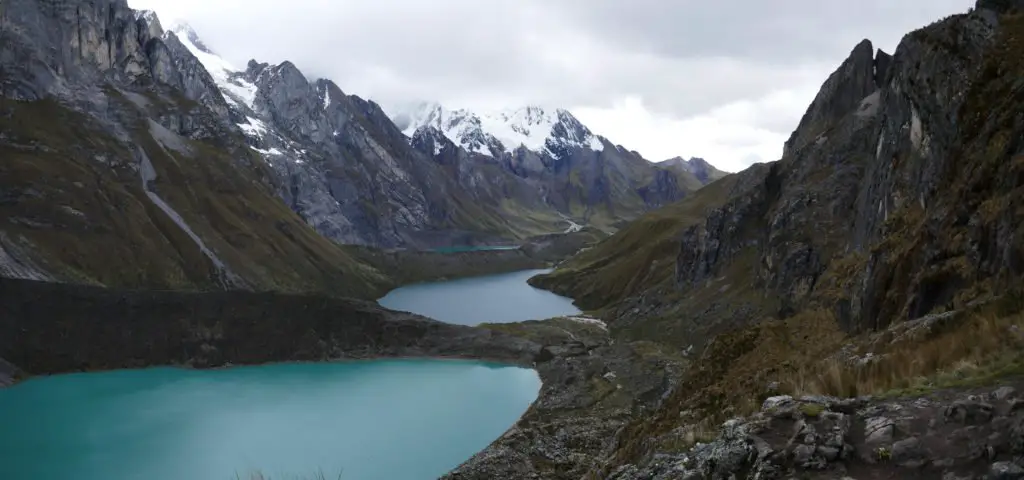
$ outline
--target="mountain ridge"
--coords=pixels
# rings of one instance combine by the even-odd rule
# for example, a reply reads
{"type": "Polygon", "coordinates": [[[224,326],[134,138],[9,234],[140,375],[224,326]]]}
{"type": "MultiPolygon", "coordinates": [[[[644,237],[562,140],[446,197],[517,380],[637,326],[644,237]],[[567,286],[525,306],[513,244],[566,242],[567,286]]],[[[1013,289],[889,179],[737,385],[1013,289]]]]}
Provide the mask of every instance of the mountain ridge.
{"type": "Polygon", "coordinates": [[[697,179],[703,183],[709,183],[719,179],[730,173],[718,169],[702,158],[698,157],[692,157],[688,160],[678,156],[657,163],[657,165],[666,168],[671,168],[680,169],[694,175],[697,179]]]}
{"type": "Polygon", "coordinates": [[[570,145],[600,151],[605,148],[606,139],[594,134],[567,110],[562,108],[548,109],[537,106],[528,106],[477,113],[466,109],[449,110],[437,102],[421,102],[411,107],[401,108],[395,107],[390,115],[392,119],[406,135],[411,137],[419,128],[432,127],[444,133],[446,137],[470,152],[497,157],[512,153],[520,147],[539,153],[551,153],[547,143],[570,145]]]}
{"type": "Polygon", "coordinates": [[[319,232],[337,241],[387,247],[447,245],[444,230],[459,238],[476,231],[474,242],[492,242],[561,231],[566,217],[610,231],[621,222],[698,188],[703,184],[683,171],[666,176],[618,149],[604,151],[604,144],[568,112],[526,108],[507,113],[503,121],[513,121],[506,133],[535,149],[514,149],[508,135],[500,139],[478,128],[454,144],[466,153],[454,152],[444,161],[438,148],[416,148],[416,128],[398,128],[375,102],[346,94],[329,79],[308,80],[291,61],[273,65],[250,60],[243,71],[211,53],[188,24],[179,23],[176,27],[185,47],[208,69],[230,107],[230,116],[246,135],[251,147],[266,158],[280,180],[279,195],[319,232]],[[402,208],[397,219],[366,202],[368,198],[386,199],[395,196],[402,208]],[[499,168],[477,156],[482,150],[497,156],[499,168]],[[382,174],[389,178],[387,182],[371,181],[370,176],[382,174]],[[379,157],[355,170],[351,166],[379,157]],[[339,161],[347,157],[344,175],[339,161]],[[364,192],[358,197],[344,192],[364,192]]]}
{"type": "MultiPolygon", "coordinates": [[[[1018,112],[1024,97],[1019,53],[1024,35],[1024,3],[980,0],[968,13],[952,15],[905,34],[892,56],[861,40],[822,85],[786,143],[783,157],[727,176],[683,200],[644,215],[600,243],[562,263],[553,273],[533,278],[530,284],[575,298],[579,308],[599,313],[618,344],[644,344],[687,367],[657,407],[636,416],[607,443],[603,462],[562,462],[545,471],[583,473],[553,477],[634,480],[657,478],[998,478],[1006,471],[1020,471],[1017,421],[999,412],[979,423],[957,420],[956,409],[998,400],[1021,375],[1022,281],[1021,189],[1022,121],[1018,112]],[[988,455],[973,455],[962,449],[973,428],[985,433],[988,455]],[[892,428],[880,437],[872,427],[884,424],[892,428]]],[[[501,457],[477,458],[461,471],[485,472],[501,463],[501,457]]],[[[579,430],[564,445],[585,444],[599,439],[579,430]]],[[[551,419],[535,418],[535,431],[522,430],[524,436],[550,428],[551,419]]]]}
{"type": "MultiPolygon", "coordinates": [[[[156,27],[120,0],[94,2],[8,0],[0,20],[0,217],[0,274],[51,282],[2,280],[2,354],[42,372],[174,363],[207,367],[250,362],[431,354],[488,357],[536,367],[545,381],[539,399],[506,434],[445,477],[456,479],[529,478],[639,480],[679,478],[1017,478],[1024,469],[1024,416],[1018,390],[1024,367],[1024,211],[1024,115],[1024,15],[1021,1],[980,0],[973,11],[939,20],[905,35],[891,58],[862,41],[823,84],[787,143],[783,158],[732,174],[640,218],[531,283],[570,295],[600,318],[454,328],[361,302],[324,298],[323,291],[370,298],[392,283],[364,254],[407,268],[408,256],[342,247],[318,234],[291,208],[307,197],[286,197],[304,181],[325,181],[326,194],[352,187],[361,178],[406,187],[396,180],[421,173],[467,204],[450,211],[413,191],[407,204],[367,217],[400,238],[397,227],[430,216],[460,227],[472,203],[507,198],[512,190],[584,210],[630,190],[648,207],[670,197],[680,178],[620,148],[542,155],[522,149],[505,158],[482,161],[432,128],[409,140],[376,104],[343,94],[328,82],[308,82],[292,64],[249,64],[247,82],[280,87],[256,92],[251,112],[265,118],[263,138],[243,132],[261,128],[219,94],[220,86],[176,36],[155,36],[156,27]],[[321,293],[317,295],[283,295],[255,292],[171,293],[152,290],[227,289],[321,293]],[[651,178],[638,188],[626,181],[633,168],[651,178]],[[368,169],[332,178],[315,169],[368,169]],[[56,281],[148,290],[130,291],[60,284],[56,281]],[[287,155],[300,159],[275,167],[266,160],[287,155]],[[554,173],[548,185],[528,177],[554,173]],[[398,169],[368,170],[391,161],[398,169]],[[560,197],[559,186],[579,189],[560,197]]],[[[0,359],[0,385],[25,374],[0,359]]],[[[425,259],[418,268],[439,270],[434,259],[425,259]]]]}

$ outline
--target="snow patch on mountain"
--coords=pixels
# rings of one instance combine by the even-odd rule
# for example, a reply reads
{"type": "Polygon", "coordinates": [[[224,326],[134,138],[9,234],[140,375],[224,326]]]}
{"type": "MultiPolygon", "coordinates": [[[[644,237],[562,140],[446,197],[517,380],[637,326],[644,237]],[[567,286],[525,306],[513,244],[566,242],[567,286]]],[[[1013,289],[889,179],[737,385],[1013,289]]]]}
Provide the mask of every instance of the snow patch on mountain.
{"type": "Polygon", "coordinates": [[[257,91],[256,85],[245,80],[241,75],[241,71],[229,62],[214,53],[202,43],[195,31],[188,24],[179,22],[173,25],[168,31],[176,34],[182,43],[200,62],[213,78],[224,95],[226,100],[240,106],[244,105],[251,110],[254,104],[257,91]]]}
{"type": "Polygon", "coordinates": [[[247,135],[262,138],[267,132],[267,127],[261,120],[251,117],[247,117],[248,123],[241,123],[237,124],[247,135]]]}
{"type": "Polygon", "coordinates": [[[437,103],[423,102],[406,108],[398,107],[392,111],[392,119],[407,136],[412,137],[418,129],[428,126],[438,129],[450,140],[471,152],[494,156],[506,152],[510,153],[521,147],[537,152],[549,151],[549,143],[588,148],[594,151],[601,151],[604,147],[601,138],[591,132],[566,110],[561,109],[549,110],[533,106],[482,113],[475,113],[464,109],[450,110],[437,103]]]}

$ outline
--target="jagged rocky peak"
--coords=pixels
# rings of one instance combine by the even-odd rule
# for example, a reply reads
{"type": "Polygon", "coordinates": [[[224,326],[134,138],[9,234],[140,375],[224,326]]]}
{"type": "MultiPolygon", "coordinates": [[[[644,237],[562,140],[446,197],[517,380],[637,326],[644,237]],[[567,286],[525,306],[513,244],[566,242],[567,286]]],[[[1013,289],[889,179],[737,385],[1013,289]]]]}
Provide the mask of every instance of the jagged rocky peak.
{"type": "Polygon", "coordinates": [[[450,110],[435,102],[420,102],[407,106],[393,109],[392,120],[407,136],[412,136],[418,128],[429,125],[443,132],[445,136],[468,151],[496,157],[523,148],[535,152],[548,153],[568,147],[588,148],[594,151],[601,151],[604,146],[603,141],[595,135],[568,111],[563,109],[548,110],[537,106],[531,106],[487,112],[474,112],[464,109],[450,110]]]}
{"type": "Polygon", "coordinates": [[[705,184],[727,175],[727,173],[718,169],[702,158],[697,157],[693,157],[688,160],[678,156],[658,163],[659,166],[666,168],[672,168],[693,174],[700,182],[705,184]]]}
{"type": "Polygon", "coordinates": [[[247,64],[246,69],[244,73],[247,80],[254,83],[261,73],[270,66],[269,63],[263,62],[259,62],[254,59],[250,59],[247,64]]]}
{"type": "Polygon", "coordinates": [[[198,34],[191,25],[183,21],[175,21],[168,30],[187,40],[201,52],[212,55],[216,55],[201,39],[198,34]]]}
{"type": "MultiPolygon", "coordinates": [[[[127,85],[151,80],[181,90],[186,97],[204,104],[222,113],[223,100],[202,68],[195,68],[195,59],[172,38],[175,34],[165,32],[156,14],[150,11],[130,9],[124,0],[99,0],[90,2],[10,0],[3,5],[6,22],[0,23],[5,39],[0,44],[0,58],[18,59],[18,65],[0,65],[6,80],[0,92],[6,97],[29,100],[52,96],[82,99],[75,87],[83,85],[95,85],[99,82],[127,85]]],[[[179,133],[192,135],[191,129],[179,129],[179,133]]]]}
{"type": "Polygon", "coordinates": [[[226,101],[233,106],[247,112],[251,111],[254,105],[257,90],[254,82],[228,61],[217,55],[205,44],[192,27],[183,22],[176,22],[164,35],[164,40],[170,45],[180,43],[202,66],[212,79],[215,86],[226,101]]]}
{"type": "Polygon", "coordinates": [[[332,80],[320,78],[322,79],[316,79],[315,86],[319,98],[322,102],[322,106],[324,110],[328,110],[333,103],[336,102],[344,96],[343,92],[332,80]]]}
{"type": "Polygon", "coordinates": [[[784,156],[789,156],[807,144],[818,139],[820,135],[850,112],[858,108],[865,99],[880,88],[886,79],[892,59],[890,55],[880,50],[876,52],[869,39],[864,39],[855,46],[848,57],[826,80],[802,118],[798,126],[784,145],[784,156]]]}
{"type": "Polygon", "coordinates": [[[415,130],[410,140],[410,144],[416,149],[425,153],[429,153],[436,157],[447,149],[455,147],[454,143],[449,139],[445,135],[442,131],[432,125],[425,125],[415,130]]]}
{"type": "Polygon", "coordinates": [[[139,25],[139,30],[146,33],[145,37],[148,39],[155,38],[159,38],[163,36],[164,31],[158,16],[153,10],[139,10],[135,12],[136,14],[136,20],[139,25]]]}

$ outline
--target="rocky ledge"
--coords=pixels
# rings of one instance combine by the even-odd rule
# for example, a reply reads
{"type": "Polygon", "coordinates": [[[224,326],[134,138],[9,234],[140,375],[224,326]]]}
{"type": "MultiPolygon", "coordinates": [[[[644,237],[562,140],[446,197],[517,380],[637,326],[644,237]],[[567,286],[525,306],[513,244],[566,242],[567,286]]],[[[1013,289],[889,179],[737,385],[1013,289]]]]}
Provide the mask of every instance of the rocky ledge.
{"type": "Polygon", "coordinates": [[[722,479],[770,479],[793,478],[820,479],[932,479],[957,480],[980,479],[1024,479],[1024,397],[1020,392],[1024,379],[1001,386],[964,390],[942,390],[922,397],[841,399],[822,396],[789,397],[783,396],[767,398],[758,414],[725,422],[714,440],[698,444],[686,453],[675,455],[655,455],[643,464],[621,466],[607,478],[614,480],[722,479]]]}
{"type": "Polygon", "coordinates": [[[12,364],[1,358],[0,359],[0,387],[4,387],[12,385],[21,375],[18,369],[12,364]]]}

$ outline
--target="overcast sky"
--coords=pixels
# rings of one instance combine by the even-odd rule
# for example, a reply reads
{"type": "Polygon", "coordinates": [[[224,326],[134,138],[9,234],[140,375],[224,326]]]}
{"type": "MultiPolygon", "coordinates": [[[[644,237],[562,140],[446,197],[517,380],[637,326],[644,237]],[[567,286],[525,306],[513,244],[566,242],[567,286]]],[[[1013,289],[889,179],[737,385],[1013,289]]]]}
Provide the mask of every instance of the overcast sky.
{"type": "Polygon", "coordinates": [[[293,61],[309,78],[330,77],[346,92],[373,99],[384,106],[416,100],[436,100],[451,108],[487,109],[532,105],[567,108],[593,130],[655,161],[677,156],[700,156],[723,169],[737,171],[754,162],[774,160],[822,82],[863,37],[891,53],[904,33],[950,14],[967,11],[974,0],[721,0],[711,1],[669,0],[288,0],[129,0],[131,7],[157,10],[166,27],[174,19],[187,21],[213,50],[241,67],[251,58],[267,62],[293,61]]]}

